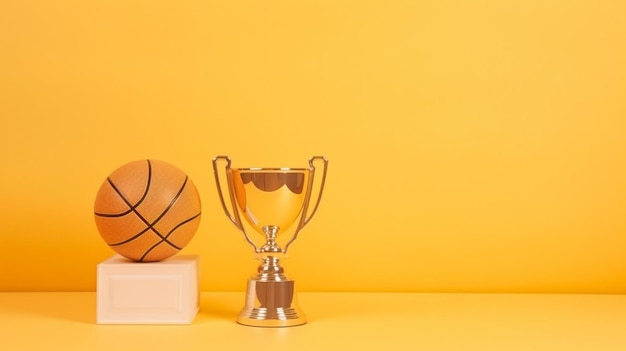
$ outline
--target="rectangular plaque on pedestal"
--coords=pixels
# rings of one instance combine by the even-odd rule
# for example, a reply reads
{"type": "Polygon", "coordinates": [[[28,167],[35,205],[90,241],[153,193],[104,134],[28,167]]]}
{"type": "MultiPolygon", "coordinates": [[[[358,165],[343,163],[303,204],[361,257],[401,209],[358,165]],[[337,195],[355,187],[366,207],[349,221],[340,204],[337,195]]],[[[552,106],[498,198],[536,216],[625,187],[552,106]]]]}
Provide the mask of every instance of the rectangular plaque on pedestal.
{"type": "Polygon", "coordinates": [[[175,256],[160,262],[141,263],[132,261],[117,255],[98,264],[97,273],[97,324],[190,324],[199,310],[199,256],[175,256]]]}

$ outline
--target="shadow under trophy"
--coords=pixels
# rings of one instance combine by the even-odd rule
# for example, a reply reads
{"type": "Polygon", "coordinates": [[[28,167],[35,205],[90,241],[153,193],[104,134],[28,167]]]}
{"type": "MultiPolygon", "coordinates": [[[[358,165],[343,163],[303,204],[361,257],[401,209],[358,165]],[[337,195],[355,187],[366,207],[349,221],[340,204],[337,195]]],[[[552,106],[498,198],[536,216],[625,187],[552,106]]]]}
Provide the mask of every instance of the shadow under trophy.
{"type": "Polygon", "coordinates": [[[289,247],[297,237],[298,233],[311,219],[317,210],[324,187],[328,163],[327,159],[322,156],[314,156],[309,161],[309,168],[231,168],[231,159],[227,156],[218,156],[213,159],[214,173],[219,196],[224,212],[233,224],[243,233],[246,240],[253,246],[258,257],[261,261],[258,272],[248,280],[245,304],[237,319],[238,324],[263,327],[284,327],[306,324],[306,318],[297,305],[294,287],[294,280],[287,278],[279,261],[285,256],[289,247]],[[218,164],[220,160],[226,162],[225,170],[232,213],[226,204],[221,185],[218,164]],[[314,184],[315,162],[323,164],[323,170],[316,201],[310,202],[314,184]],[[277,241],[278,237],[286,232],[289,227],[297,221],[297,226],[293,232],[293,236],[281,247],[277,241]],[[250,227],[262,235],[266,242],[259,246],[246,230],[250,227]],[[245,217],[246,225],[241,221],[245,217]]]}

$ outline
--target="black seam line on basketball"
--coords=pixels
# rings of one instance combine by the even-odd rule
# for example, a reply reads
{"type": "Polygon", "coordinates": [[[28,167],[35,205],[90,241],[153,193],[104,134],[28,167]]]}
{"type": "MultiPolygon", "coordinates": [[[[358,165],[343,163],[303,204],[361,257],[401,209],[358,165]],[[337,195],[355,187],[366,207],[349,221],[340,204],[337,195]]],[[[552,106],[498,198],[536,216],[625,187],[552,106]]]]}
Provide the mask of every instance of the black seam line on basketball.
{"type": "Polygon", "coordinates": [[[168,233],[165,237],[165,238],[155,244],[147,250],[146,251],[139,260],[139,261],[143,261],[148,254],[150,252],[154,249],[159,245],[165,241],[172,233],[185,224],[190,222],[197,218],[202,214],[200,213],[197,214],[181,222],[173,228],[168,233]]]}
{"type": "MultiPolygon", "coordinates": [[[[189,176],[185,176],[185,179],[180,189],[170,203],[161,214],[160,216],[151,223],[146,220],[136,209],[140,202],[142,202],[145,197],[146,192],[143,197],[140,201],[136,206],[132,206],[128,200],[121,193],[115,186],[114,189],[123,200],[131,209],[139,219],[148,226],[141,232],[126,240],[125,242],[129,242],[139,237],[147,231],[151,230],[158,236],[163,240],[164,236],[153,226],[160,221],[171,208],[180,196],[186,185],[189,176]]],[[[151,179],[151,165],[150,160],[147,160],[149,169],[149,179],[151,179]]],[[[167,240],[165,240],[169,245],[176,248],[179,250],[182,249],[167,240]]],[[[123,244],[121,243],[115,243],[115,246],[123,244]]],[[[148,188],[150,183],[148,183],[148,188]]]]}
{"type": "Polygon", "coordinates": [[[101,217],[114,218],[118,217],[122,217],[131,213],[132,213],[132,210],[129,210],[122,213],[114,214],[109,214],[94,212],[95,216],[101,217]]]}
{"type": "MultiPolygon", "coordinates": [[[[151,230],[161,238],[164,236],[158,232],[153,226],[166,214],[180,195],[185,187],[187,180],[187,175],[181,189],[172,201],[161,215],[154,221],[150,223],[142,216],[139,213],[136,209],[143,201],[145,199],[150,187],[152,170],[150,160],[147,160],[148,166],[148,180],[147,184],[146,189],[142,197],[136,205],[131,205],[129,200],[125,197],[110,179],[109,182],[113,188],[123,201],[128,205],[130,209],[129,211],[135,213],[139,219],[147,225],[145,229],[130,238],[118,243],[109,244],[109,246],[118,246],[127,243],[136,239],[149,230],[151,230]]],[[[166,240],[168,244],[179,249],[176,245],[166,240]]]]}
{"type": "Polygon", "coordinates": [[[116,192],[130,208],[126,211],[118,214],[107,214],[95,212],[96,216],[113,218],[118,217],[122,217],[129,214],[133,212],[133,209],[139,206],[146,198],[150,188],[152,172],[152,168],[150,160],[146,160],[148,165],[148,171],[146,187],[142,196],[135,205],[131,206],[129,201],[123,196],[121,192],[109,177],[107,177],[107,181],[116,192]]]}
{"type": "Polygon", "coordinates": [[[132,241],[136,239],[142,235],[149,230],[150,230],[150,227],[146,227],[146,228],[137,234],[128,239],[124,240],[125,241],[109,244],[108,245],[112,247],[115,246],[119,246],[127,243],[132,241]]]}
{"type": "MultiPolygon", "coordinates": [[[[121,242],[113,243],[108,245],[112,247],[113,246],[119,246],[127,243],[133,240],[134,240],[149,230],[151,230],[149,226],[142,231],[132,237],[121,242]]],[[[166,239],[177,229],[181,226],[193,220],[201,215],[201,213],[199,213],[183,221],[170,230],[171,231],[163,237],[166,239]]],[[[161,239],[157,244],[157,245],[164,241],[164,239],[161,239]]]]}
{"type": "MultiPolygon", "coordinates": [[[[146,232],[147,230],[151,230],[158,236],[164,241],[171,246],[179,250],[183,249],[167,240],[165,236],[160,233],[154,226],[156,224],[166,215],[176,202],[184,190],[188,181],[188,176],[185,176],[185,179],[181,187],[178,192],[173,198],[170,203],[158,217],[151,223],[146,220],[136,209],[131,207],[132,210],[139,219],[147,225],[147,228],[142,231],[142,232],[135,235],[123,242],[126,243],[136,239],[146,232]]],[[[126,198],[115,188],[114,188],[126,203],[130,206],[130,204],[126,198]]],[[[123,243],[116,243],[113,245],[108,246],[117,246],[123,243]]]]}

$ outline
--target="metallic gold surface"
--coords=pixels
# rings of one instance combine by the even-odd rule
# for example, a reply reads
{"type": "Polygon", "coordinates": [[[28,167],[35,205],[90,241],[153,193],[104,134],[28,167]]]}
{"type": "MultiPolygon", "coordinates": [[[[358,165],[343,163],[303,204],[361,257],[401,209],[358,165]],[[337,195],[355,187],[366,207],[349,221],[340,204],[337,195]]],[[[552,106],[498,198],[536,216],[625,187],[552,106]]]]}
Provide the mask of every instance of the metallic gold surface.
{"type": "Polygon", "coordinates": [[[303,207],[307,194],[303,189],[310,174],[309,170],[304,169],[298,170],[253,170],[231,169],[233,188],[238,209],[245,220],[260,233],[264,233],[262,227],[271,225],[281,227],[281,233],[285,231],[295,222],[303,207]]]}
{"type": "Polygon", "coordinates": [[[311,219],[315,213],[320,201],[325,183],[328,162],[323,156],[315,156],[309,160],[309,168],[231,168],[231,159],[227,156],[218,156],[213,159],[214,174],[222,207],[226,215],[237,228],[242,231],[247,241],[251,244],[262,261],[257,274],[248,280],[246,299],[245,305],[238,317],[237,322],[248,326],[279,327],[294,326],[307,323],[304,315],[297,305],[294,282],[286,277],[283,269],[279,262],[280,258],[284,257],[289,246],[296,239],[299,232],[311,219]],[[313,209],[309,210],[315,172],[315,161],[323,162],[323,172],[313,209]],[[218,165],[219,161],[226,161],[225,171],[230,202],[228,206],[223,194],[218,165]],[[281,247],[277,240],[284,233],[296,222],[298,223],[291,238],[281,247]],[[248,235],[247,228],[251,228],[263,237],[265,243],[261,244],[248,235]],[[245,218],[245,224],[240,218],[245,218]]]}

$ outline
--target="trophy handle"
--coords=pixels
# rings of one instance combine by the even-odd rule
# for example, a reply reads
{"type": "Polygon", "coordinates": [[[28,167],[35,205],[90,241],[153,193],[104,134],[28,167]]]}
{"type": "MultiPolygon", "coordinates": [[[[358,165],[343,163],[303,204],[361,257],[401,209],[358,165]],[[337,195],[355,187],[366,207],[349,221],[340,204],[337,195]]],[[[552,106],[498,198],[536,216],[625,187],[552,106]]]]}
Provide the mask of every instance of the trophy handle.
{"type": "MultiPolygon", "coordinates": [[[[215,179],[217,187],[219,198],[224,212],[229,219],[237,228],[241,229],[241,224],[239,219],[237,215],[232,215],[228,209],[225,202],[222,190],[222,186],[220,182],[219,173],[217,164],[219,160],[224,160],[227,162],[225,168],[226,174],[228,178],[228,171],[230,168],[231,163],[231,159],[227,156],[216,156],[212,161],[215,179]]],[[[231,194],[231,203],[234,213],[237,213],[233,199],[231,194]]],[[[227,182],[230,190],[231,184],[230,186],[230,182],[227,182]]],[[[228,192],[232,194],[232,191],[228,192]]]]}
{"type": "Polygon", "coordinates": [[[315,214],[318,208],[322,195],[324,189],[328,166],[328,160],[323,156],[313,156],[309,161],[309,165],[311,173],[308,181],[307,192],[299,224],[292,238],[287,242],[283,251],[286,255],[287,250],[293,241],[295,241],[301,229],[305,227],[315,214]],[[320,185],[320,187],[315,204],[310,214],[308,212],[316,168],[314,164],[316,160],[322,160],[324,169],[323,167],[322,179],[320,185]]]}
{"type": "Polygon", "coordinates": [[[234,189],[232,189],[232,181],[230,171],[231,159],[227,156],[216,156],[212,161],[216,183],[221,204],[226,215],[229,219],[238,229],[242,231],[247,242],[254,247],[256,253],[260,252],[260,250],[254,242],[248,235],[242,223],[236,206],[237,206],[234,194],[234,189]],[[218,165],[217,164],[219,160],[225,160],[226,162],[225,170],[229,192],[229,196],[231,201],[231,206],[233,214],[231,214],[225,202],[219,177],[218,165]]]}
{"type": "Polygon", "coordinates": [[[310,190],[306,200],[307,201],[303,209],[303,215],[300,227],[300,229],[304,227],[312,218],[316,212],[318,208],[322,195],[324,189],[327,171],[328,165],[328,160],[323,156],[314,156],[309,160],[309,164],[312,171],[312,175],[309,180],[310,184],[309,190],[312,188],[314,177],[315,170],[314,161],[317,160],[322,160],[324,168],[323,169],[322,178],[317,198],[313,209],[307,219],[306,215],[311,194],[311,190],[310,190]]]}

